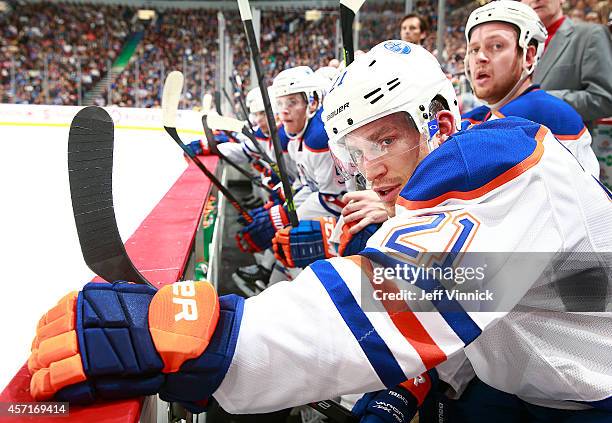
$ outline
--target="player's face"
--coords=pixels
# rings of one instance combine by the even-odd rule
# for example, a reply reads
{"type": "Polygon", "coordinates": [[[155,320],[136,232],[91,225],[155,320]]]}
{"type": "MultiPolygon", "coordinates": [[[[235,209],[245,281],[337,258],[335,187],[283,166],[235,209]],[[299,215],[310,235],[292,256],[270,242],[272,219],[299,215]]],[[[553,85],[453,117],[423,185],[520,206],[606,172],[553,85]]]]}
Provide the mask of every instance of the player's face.
{"type": "Polygon", "coordinates": [[[420,134],[408,119],[404,112],[399,112],[379,119],[364,126],[350,133],[346,138],[346,144],[353,160],[361,172],[371,184],[372,188],[387,207],[393,207],[400,192],[414,171],[417,165],[428,153],[426,144],[420,134]]]}
{"type": "Polygon", "coordinates": [[[409,42],[416,44],[421,44],[422,40],[424,39],[426,34],[421,31],[420,26],[420,20],[416,17],[412,17],[404,20],[401,25],[400,30],[400,34],[401,40],[409,42]]]}
{"type": "Polygon", "coordinates": [[[305,126],[307,118],[307,104],[304,97],[300,92],[295,94],[291,94],[286,96],[278,97],[276,101],[279,117],[287,132],[294,134],[300,132],[305,126]]]}
{"type": "Polygon", "coordinates": [[[562,14],[562,0],[522,0],[522,3],[529,5],[533,9],[534,9],[545,26],[549,26],[557,20],[561,18],[562,14]]]}
{"type": "Polygon", "coordinates": [[[517,47],[517,33],[510,24],[498,22],[492,22],[479,25],[472,30],[467,52],[468,56],[470,75],[475,94],[479,98],[491,104],[500,101],[512,89],[520,78],[522,70],[522,55],[517,47]]]}
{"type": "Polygon", "coordinates": [[[265,112],[261,111],[262,112],[258,112],[254,113],[255,123],[257,126],[261,128],[264,133],[269,133],[269,128],[265,112]]]}

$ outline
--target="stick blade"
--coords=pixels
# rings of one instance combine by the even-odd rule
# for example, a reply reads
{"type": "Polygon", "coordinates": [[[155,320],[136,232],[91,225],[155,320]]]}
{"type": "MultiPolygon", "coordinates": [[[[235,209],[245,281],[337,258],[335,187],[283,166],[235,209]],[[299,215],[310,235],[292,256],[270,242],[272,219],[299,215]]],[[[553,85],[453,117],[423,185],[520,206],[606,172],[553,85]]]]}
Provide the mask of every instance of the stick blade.
{"type": "Polygon", "coordinates": [[[238,0],[239,12],[241,17],[241,21],[252,20],[252,14],[249,1],[247,0],[238,0]]]}
{"type": "Polygon", "coordinates": [[[209,112],[206,118],[206,122],[209,127],[215,130],[222,130],[236,132],[241,133],[245,126],[245,122],[240,120],[219,115],[215,110],[209,112]]]}
{"type": "Polygon", "coordinates": [[[357,13],[365,1],[366,0],[340,0],[340,4],[346,7],[351,10],[354,14],[358,14],[357,13]]]}
{"type": "Polygon", "coordinates": [[[108,281],[123,280],[140,283],[148,283],[131,262],[118,232],[114,209],[112,191],[113,148],[114,144],[114,125],[112,119],[104,109],[96,106],[90,106],[79,111],[71,123],[68,144],[68,167],[71,198],[76,227],[83,257],[88,267],[99,276],[108,281]]]}
{"type": "Polygon", "coordinates": [[[169,127],[176,127],[176,120],[179,103],[184,81],[183,74],[179,71],[171,71],[168,75],[165,81],[162,96],[162,121],[164,126],[169,127]]]}
{"type": "Polygon", "coordinates": [[[203,97],[202,102],[202,110],[204,115],[206,115],[211,111],[213,102],[213,97],[210,93],[206,93],[203,97]]]}

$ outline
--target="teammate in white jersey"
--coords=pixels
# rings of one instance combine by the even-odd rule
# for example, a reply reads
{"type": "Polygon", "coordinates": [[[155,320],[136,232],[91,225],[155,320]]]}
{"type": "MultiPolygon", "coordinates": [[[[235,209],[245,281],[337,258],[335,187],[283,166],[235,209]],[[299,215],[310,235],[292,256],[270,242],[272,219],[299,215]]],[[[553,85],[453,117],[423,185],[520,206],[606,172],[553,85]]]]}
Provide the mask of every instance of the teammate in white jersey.
{"type": "MultiPolygon", "coordinates": [[[[346,190],[345,184],[336,171],[332,157],[329,153],[328,140],[321,118],[322,113],[321,102],[328,81],[316,74],[307,65],[283,70],[274,80],[271,89],[279,116],[282,123],[282,131],[289,137],[288,154],[296,164],[299,182],[294,199],[300,224],[300,228],[289,228],[278,237],[275,247],[276,255],[287,268],[299,268],[320,258],[332,257],[335,253],[327,241],[332,227],[344,204],[341,200],[342,195],[346,190]]],[[[240,247],[253,252],[257,252],[270,248],[276,233],[288,225],[289,221],[285,207],[281,205],[276,205],[258,212],[254,217],[254,222],[241,230],[237,235],[240,247]]],[[[286,279],[280,273],[275,280],[286,279]]],[[[242,280],[249,280],[248,275],[241,275],[242,280]]],[[[273,262],[268,261],[266,265],[271,266],[273,262]]]]}
{"type": "MultiPolygon", "coordinates": [[[[526,421],[608,421],[612,415],[612,321],[610,317],[612,230],[612,197],[542,125],[514,117],[495,120],[458,132],[460,118],[454,90],[432,55],[419,46],[396,40],[381,43],[346,67],[325,100],[325,123],[330,143],[347,174],[362,172],[385,203],[393,204],[397,213],[376,232],[361,255],[321,260],[306,268],[293,282],[283,282],[246,301],[229,295],[218,299],[207,283],[180,282],[157,291],[132,284],[88,284],[81,293],[72,293],[41,319],[29,363],[32,376],[31,393],[40,400],[52,398],[85,402],[100,398],[114,398],[159,393],[161,398],[180,401],[195,411],[211,395],[229,412],[263,412],[356,392],[367,392],[393,387],[464,352],[481,380],[489,386],[515,396],[528,405],[526,421]]],[[[501,421],[506,409],[487,417],[501,421]]]]}

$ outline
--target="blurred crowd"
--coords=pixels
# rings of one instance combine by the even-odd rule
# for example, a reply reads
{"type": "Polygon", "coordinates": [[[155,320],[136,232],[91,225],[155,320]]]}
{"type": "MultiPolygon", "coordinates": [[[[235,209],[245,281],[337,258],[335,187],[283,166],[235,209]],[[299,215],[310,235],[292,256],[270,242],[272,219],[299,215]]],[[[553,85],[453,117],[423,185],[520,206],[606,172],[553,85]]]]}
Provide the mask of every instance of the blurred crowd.
{"type": "MultiPolygon", "coordinates": [[[[208,9],[166,9],[157,11],[155,19],[146,26],[134,19],[135,10],[125,6],[108,6],[59,3],[32,3],[8,2],[10,8],[0,14],[0,102],[19,103],[76,105],[107,73],[109,64],[115,60],[126,43],[138,31],[142,37],[126,68],[112,75],[92,101],[99,105],[113,104],[129,107],[159,107],[161,100],[161,91],[165,75],[172,70],[181,70],[185,76],[185,86],[181,108],[191,108],[199,104],[204,93],[214,91],[217,62],[217,11],[208,9]]],[[[261,53],[264,69],[269,81],[284,68],[300,65],[309,65],[315,69],[326,64],[337,55],[334,33],[337,16],[336,10],[321,10],[320,19],[307,21],[304,10],[262,10],[261,53]]],[[[444,38],[443,65],[459,91],[465,83],[462,78],[465,51],[464,26],[470,12],[480,4],[464,0],[448,0],[446,7],[446,31],[444,38]]],[[[359,47],[365,50],[383,40],[400,36],[400,22],[404,12],[404,1],[382,3],[365,3],[359,17],[359,47]]],[[[245,87],[249,86],[250,62],[246,40],[237,11],[224,11],[233,55],[233,67],[245,87]]],[[[573,19],[607,24],[610,2],[594,0],[568,0],[566,7],[573,19]]],[[[428,22],[429,30],[422,44],[436,55],[437,0],[417,0],[413,10],[428,22]]]]}
{"type": "Polygon", "coordinates": [[[132,12],[124,6],[97,6],[93,9],[90,5],[53,3],[30,3],[12,2],[9,10],[0,14],[0,101],[7,103],[23,103],[69,105],[78,104],[80,78],[82,92],[91,89],[107,71],[107,62],[115,58],[122,48],[123,42],[129,31],[128,19],[132,12]]]}

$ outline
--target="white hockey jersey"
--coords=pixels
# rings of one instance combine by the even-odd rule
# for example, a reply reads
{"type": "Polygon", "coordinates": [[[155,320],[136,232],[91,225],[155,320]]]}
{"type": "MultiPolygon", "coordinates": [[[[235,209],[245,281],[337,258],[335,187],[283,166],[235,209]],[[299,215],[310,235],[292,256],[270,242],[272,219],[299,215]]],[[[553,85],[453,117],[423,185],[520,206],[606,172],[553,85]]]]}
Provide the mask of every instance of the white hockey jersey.
{"type": "Polygon", "coordinates": [[[461,116],[472,123],[478,123],[489,120],[502,118],[508,116],[515,116],[524,118],[546,126],[575,156],[587,172],[599,178],[600,167],[591,145],[592,137],[578,113],[566,102],[549,94],[545,91],[540,89],[538,85],[532,85],[525,92],[515,99],[501,107],[499,111],[492,111],[488,106],[481,106],[461,116]]]}
{"type": "Polygon", "coordinates": [[[341,196],[347,191],[344,182],[337,173],[335,165],[329,152],[328,139],[321,117],[323,109],[319,108],[315,115],[310,119],[302,136],[291,139],[288,144],[288,154],[295,161],[298,173],[300,189],[295,196],[295,202],[299,219],[311,219],[324,216],[339,216],[344,204],[340,200],[341,196]]]}
{"type": "Polygon", "coordinates": [[[223,408],[231,412],[263,412],[351,393],[369,392],[396,385],[464,352],[479,378],[489,385],[534,403],[569,402],[612,409],[612,308],[611,303],[612,195],[592,176],[585,172],[576,160],[545,127],[519,118],[489,121],[454,135],[420,163],[397,200],[396,214],[375,233],[362,255],[315,262],[293,281],[278,283],[259,295],[246,300],[235,353],[226,377],[214,395],[223,408]],[[480,293],[476,301],[448,297],[467,275],[467,265],[487,264],[472,274],[483,276],[471,279],[480,293]],[[451,274],[413,277],[386,271],[406,262],[414,269],[443,269],[451,274]],[[421,302],[408,297],[408,292],[429,297],[421,302]],[[435,291],[446,292],[439,300],[435,291]]]}

